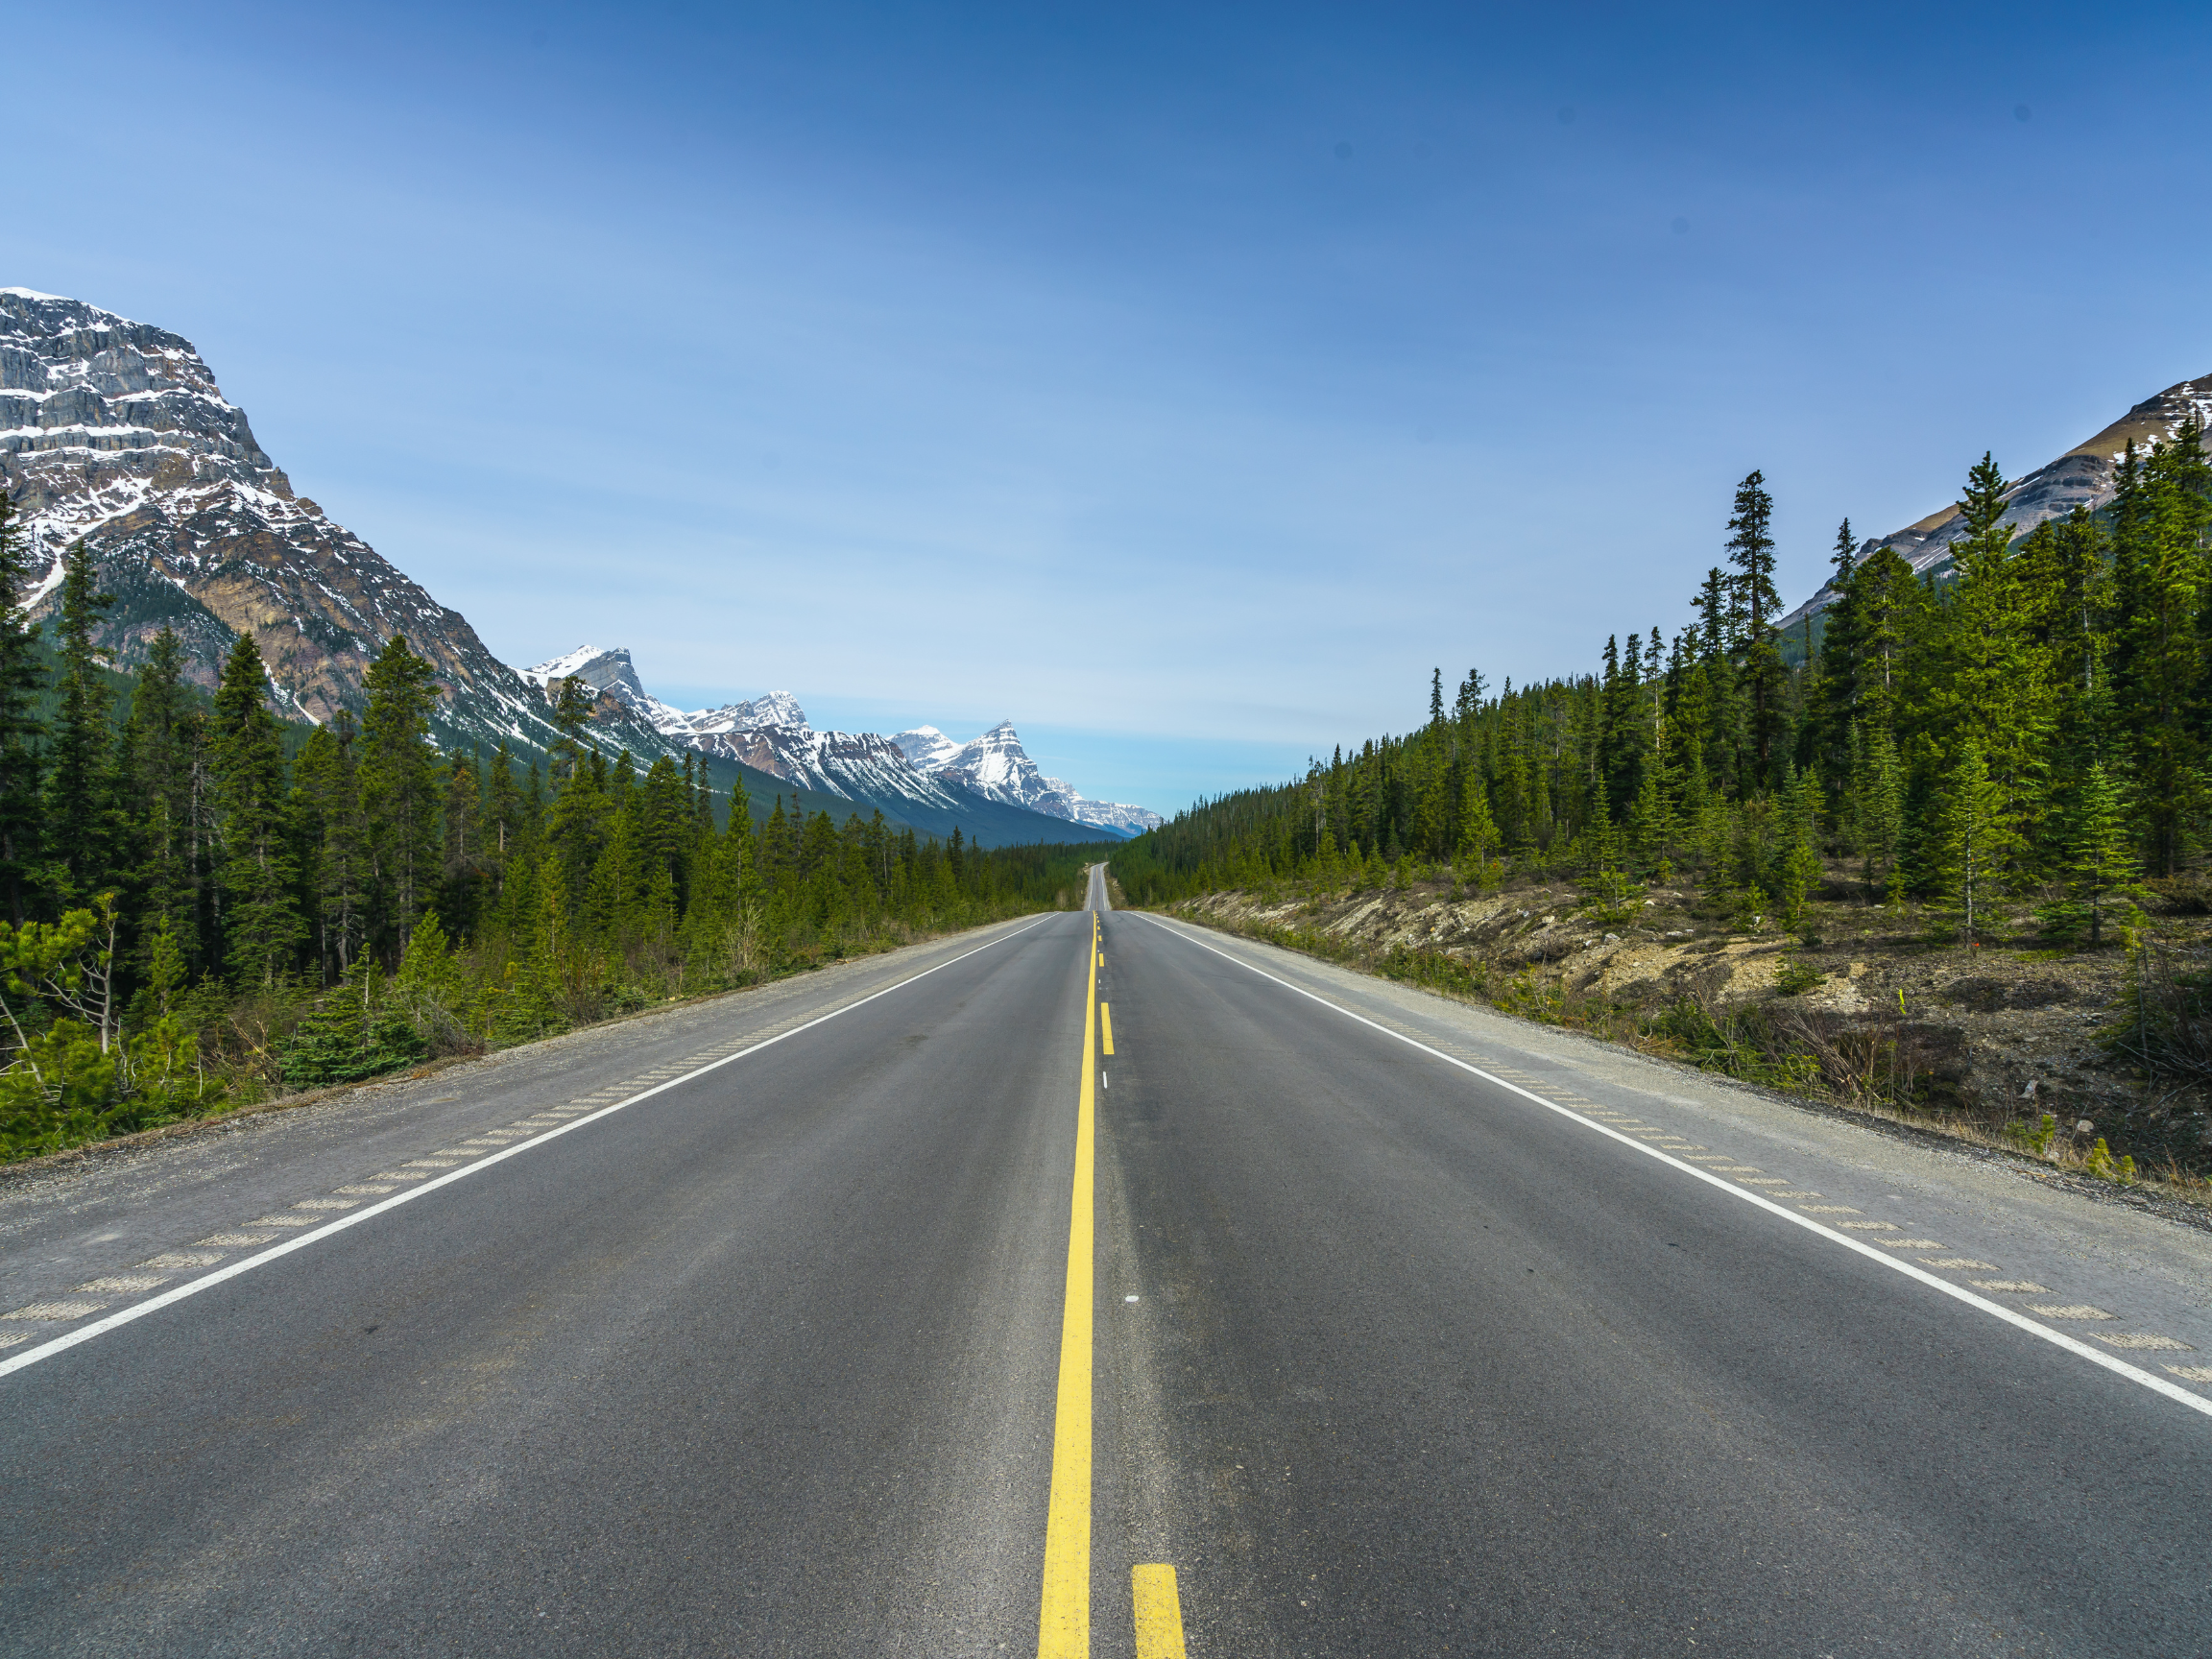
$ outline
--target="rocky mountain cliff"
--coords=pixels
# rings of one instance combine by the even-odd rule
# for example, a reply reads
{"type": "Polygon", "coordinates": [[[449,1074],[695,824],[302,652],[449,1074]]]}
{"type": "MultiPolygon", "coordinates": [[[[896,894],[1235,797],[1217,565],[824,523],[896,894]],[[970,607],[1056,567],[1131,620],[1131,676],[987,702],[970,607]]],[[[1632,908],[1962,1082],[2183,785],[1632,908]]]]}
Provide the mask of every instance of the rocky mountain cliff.
{"type": "MultiPolygon", "coordinates": [[[[2095,511],[2112,500],[2115,467],[2130,439],[2142,452],[2155,443],[2171,440],[2189,414],[2212,425],[2212,374],[2178,383],[2131,408],[2126,415],[2058,458],[2017,480],[2008,493],[2007,522],[2018,537],[2046,519],[2066,515],[2078,504],[2095,511]]],[[[1884,546],[1894,548],[1920,573],[1944,565],[1964,527],[1956,502],[1897,532],[1863,542],[1859,555],[1862,560],[1884,546]]],[[[1781,621],[1783,632],[1824,610],[1837,596],[1833,586],[1826,585],[1781,621]]]]}
{"type": "Polygon", "coordinates": [[[1134,834],[1164,822],[1158,814],[1138,806],[1086,800],[1062,780],[1043,775],[1026,755],[1014,725],[1005,721],[965,745],[955,745],[934,727],[920,727],[892,739],[914,764],[937,777],[956,781],[975,794],[1064,819],[1134,834]]]}
{"type": "Polygon", "coordinates": [[[441,742],[492,744],[502,738],[528,754],[555,738],[541,695],[488,652],[469,625],[293,489],[187,339],[81,301],[11,287],[0,291],[0,481],[18,501],[35,553],[49,573],[28,597],[36,618],[50,611],[64,550],[82,537],[96,554],[104,586],[119,599],[100,637],[120,666],[135,665],[163,625],[185,642],[192,678],[211,686],[236,636],[252,630],[270,670],[274,701],[297,715],[322,722],[342,707],[363,708],[362,677],[374,653],[397,632],[436,667],[443,698],[435,722],[441,742]]]}
{"type": "Polygon", "coordinates": [[[1115,821],[1029,808],[1020,790],[986,794],[915,767],[894,740],[870,733],[815,733],[788,692],[686,713],[646,692],[626,651],[587,647],[519,673],[493,658],[469,625],[294,489],[188,339],[82,301],[21,288],[0,289],[0,483],[16,502],[40,578],[22,598],[36,620],[51,615],[65,550],[82,539],[95,554],[103,587],[118,598],[98,638],[121,668],[137,665],[163,626],[183,640],[191,678],[211,688],[239,635],[253,632],[269,670],[272,703],[293,717],[324,722],[342,709],[363,709],[365,670],[395,633],[433,664],[441,689],[433,733],[444,747],[508,743],[522,759],[541,756],[557,737],[543,689],[554,680],[578,675],[600,692],[593,721],[601,739],[644,759],[692,750],[709,758],[719,785],[743,775],[754,794],[781,781],[808,799],[847,800],[935,835],[959,827],[983,843],[1053,838],[1056,825],[1115,821]]]}

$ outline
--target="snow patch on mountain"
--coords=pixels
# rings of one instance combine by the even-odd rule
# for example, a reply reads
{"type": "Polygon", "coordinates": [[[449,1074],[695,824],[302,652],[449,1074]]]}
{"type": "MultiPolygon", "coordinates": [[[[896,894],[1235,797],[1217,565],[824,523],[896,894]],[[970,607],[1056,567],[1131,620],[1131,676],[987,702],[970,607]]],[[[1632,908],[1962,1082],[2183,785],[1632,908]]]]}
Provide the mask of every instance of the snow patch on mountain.
{"type": "Polygon", "coordinates": [[[702,753],[728,757],[803,788],[862,801],[909,804],[958,811],[962,793],[1125,835],[1157,826],[1164,820],[1142,806],[1086,800],[1062,780],[1044,776],[1026,754],[1013,723],[1004,721],[967,744],[959,744],[932,726],[921,726],[888,737],[873,733],[815,732],[796,697],[783,689],[712,709],[683,712],[645,690],[626,649],[586,645],[519,672],[541,688],[565,676],[577,676],[663,734],[702,753]]]}
{"type": "Polygon", "coordinates": [[[934,771],[948,763],[960,753],[962,747],[934,727],[925,725],[897,734],[892,739],[911,762],[923,771],[934,771]]]}
{"type": "Polygon", "coordinates": [[[631,710],[662,735],[687,742],[693,732],[690,717],[646,691],[637,675],[630,652],[625,648],[605,649],[589,644],[519,672],[524,680],[544,689],[560,680],[574,677],[631,710]]]}
{"type": "Polygon", "coordinates": [[[364,705],[367,665],[397,633],[433,665],[441,697],[431,718],[439,742],[455,746],[502,741],[538,749],[556,738],[541,695],[487,652],[471,628],[295,489],[255,439],[244,411],[227,399],[190,340],[84,302],[19,286],[0,289],[0,484],[14,499],[38,579],[24,599],[34,620],[45,621],[56,605],[62,551],[83,538],[95,558],[101,587],[118,599],[94,637],[119,666],[136,666],[165,627],[178,636],[190,680],[212,687],[236,637],[251,629],[267,665],[274,699],[289,711],[318,721],[364,705]]]}
{"type": "Polygon", "coordinates": [[[781,728],[810,729],[806,714],[790,692],[775,689],[757,699],[726,705],[717,709],[697,710],[687,716],[693,735],[709,736],[781,728]]]}
{"type": "MultiPolygon", "coordinates": [[[[1159,815],[1140,806],[1085,800],[1062,780],[1043,775],[1023,748],[1012,722],[1006,720],[926,768],[986,798],[1071,821],[1103,827],[1132,834],[1164,822],[1159,815]]],[[[949,744],[933,728],[923,728],[902,735],[901,747],[914,753],[903,740],[926,733],[949,744]]]]}

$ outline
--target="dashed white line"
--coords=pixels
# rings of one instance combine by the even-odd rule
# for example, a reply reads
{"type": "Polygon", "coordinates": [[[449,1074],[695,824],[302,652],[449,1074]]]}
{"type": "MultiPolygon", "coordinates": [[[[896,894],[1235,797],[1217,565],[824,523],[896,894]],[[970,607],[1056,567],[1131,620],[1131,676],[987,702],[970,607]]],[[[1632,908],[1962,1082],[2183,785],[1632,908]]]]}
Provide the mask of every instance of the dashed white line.
{"type": "Polygon", "coordinates": [[[2098,1334],[2096,1339],[2118,1349],[2143,1351],[2194,1351],[2191,1345],[2170,1336],[2151,1334],[2098,1334]]]}

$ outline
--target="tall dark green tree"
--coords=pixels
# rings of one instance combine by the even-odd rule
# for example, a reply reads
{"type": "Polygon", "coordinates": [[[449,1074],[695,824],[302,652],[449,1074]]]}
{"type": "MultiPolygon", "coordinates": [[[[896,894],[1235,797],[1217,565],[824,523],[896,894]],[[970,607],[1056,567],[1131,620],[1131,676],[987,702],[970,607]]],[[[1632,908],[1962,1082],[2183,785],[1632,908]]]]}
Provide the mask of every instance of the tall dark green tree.
{"type": "Polygon", "coordinates": [[[95,644],[95,631],[115,602],[112,594],[100,591],[96,560],[82,538],[65,552],[56,628],[59,705],[50,744],[46,784],[46,829],[49,851],[48,882],[57,913],[86,904],[96,893],[113,888],[119,877],[122,816],[112,718],[113,698],[106,673],[106,653],[95,644]]]}
{"type": "Polygon", "coordinates": [[[42,815],[40,741],[44,730],[36,715],[36,699],[45,680],[36,651],[37,629],[19,609],[22,596],[36,574],[29,545],[18,522],[19,509],[4,488],[0,488],[0,900],[12,924],[19,926],[32,914],[38,883],[42,815]]]}
{"type": "Polygon", "coordinates": [[[2192,416],[2171,443],[2157,444],[2140,464],[2130,444],[2117,477],[2118,493],[2113,505],[2116,637],[2113,658],[2113,690],[2118,725],[2128,740],[2134,780],[2145,818],[2148,860],[2153,875],[2172,875],[2185,853],[2189,824],[2202,809],[2200,767],[2205,751],[2202,711],[2207,664],[2203,613],[2208,602],[2206,529],[2212,518],[2212,476],[2202,445],[2202,428],[2192,416]]]}
{"type": "Polygon", "coordinates": [[[375,905],[373,939],[395,957],[405,950],[416,924],[434,897],[441,873],[438,846],[442,804],[435,752],[429,741],[429,716],[437,699],[433,665],[413,652],[404,636],[395,635],[373,661],[363,681],[368,699],[361,733],[360,797],[375,905]]]}
{"type": "Polygon", "coordinates": [[[1785,731],[1787,673],[1782,661],[1775,627],[1782,606],[1775,584],[1775,542],[1771,533],[1773,505],[1761,471],[1755,470],[1739,485],[1728,528],[1727,556],[1736,572],[1731,584],[1730,616],[1743,640],[1744,687],[1749,743],[1759,788],[1776,781],[1777,748],[1785,731]]]}
{"type": "Polygon", "coordinates": [[[313,841],[315,937],[325,982],[344,979],[360,954],[367,933],[371,878],[366,827],[360,800],[358,733],[350,710],[341,707],[328,724],[318,728],[303,744],[294,769],[303,827],[313,841]]]}
{"type": "Polygon", "coordinates": [[[272,986],[290,972],[295,952],[307,934],[296,897],[297,865],[292,846],[281,740],[277,725],[267,706],[268,676],[252,633],[242,634],[228,658],[216,695],[213,767],[221,828],[221,925],[231,973],[242,985],[272,986]]]}
{"type": "Polygon", "coordinates": [[[211,856],[215,840],[206,726],[198,694],[185,685],[183,647],[173,631],[165,627],[154,639],[133,686],[118,769],[126,776],[131,845],[136,868],[133,885],[139,923],[134,950],[140,964],[150,969],[155,938],[166,935],[181,975],[195,977],[213,964],[211,856]]]}

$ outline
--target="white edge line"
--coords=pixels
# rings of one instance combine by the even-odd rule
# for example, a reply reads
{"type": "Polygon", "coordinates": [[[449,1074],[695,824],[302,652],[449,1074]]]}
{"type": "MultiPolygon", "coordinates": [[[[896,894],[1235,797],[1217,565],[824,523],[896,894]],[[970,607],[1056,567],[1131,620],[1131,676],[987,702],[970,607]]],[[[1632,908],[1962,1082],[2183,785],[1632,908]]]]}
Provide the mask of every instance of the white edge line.
{"type": "Polygon", "coordinates": [[[770,1038],[497,1151],[350,1214],[59,1336],[0,1362],[0,1376],[6,1376],[296,1251],[560,1137],[843,1015],[1040,926],[1049,914],[900,981],[770,1038]]]}
{"type": "Polygon", "coordinates": [[[1523,1097],[1715,1188],[2018,1328],[2210,1417],[2212,1401],[2095,1349],[2081,1341],[1984,1298],[1909,1262],[1785,1208],[1762,1194],[1691,1165],[1599,1121],[1348,1009],[1189,934],[1149,914],[1143,918],[1184,940],[1335,1012],[1523,1097]]]}

